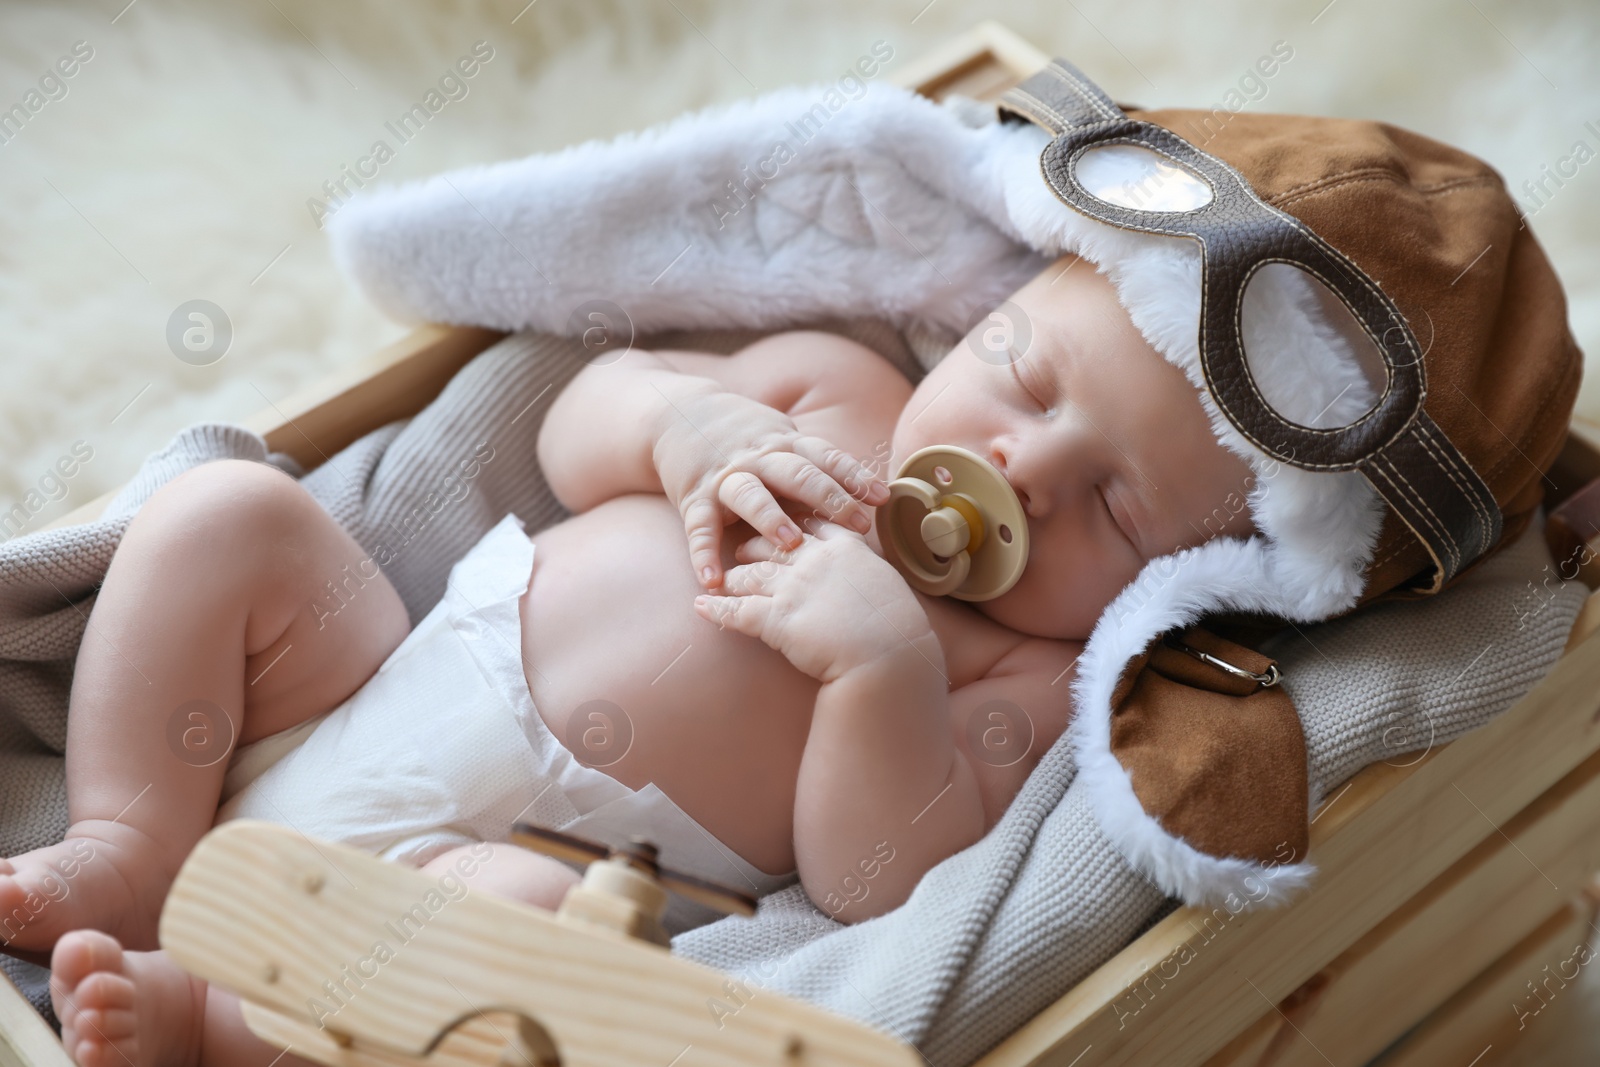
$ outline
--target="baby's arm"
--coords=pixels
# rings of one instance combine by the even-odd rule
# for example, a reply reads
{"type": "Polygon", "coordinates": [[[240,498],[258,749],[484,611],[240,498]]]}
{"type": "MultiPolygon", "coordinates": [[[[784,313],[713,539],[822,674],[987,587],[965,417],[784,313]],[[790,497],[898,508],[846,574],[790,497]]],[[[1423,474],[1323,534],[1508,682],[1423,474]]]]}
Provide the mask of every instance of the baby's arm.
{"type": "Polygon", "coordinates": [[[825,683],[819,691],[798,781],[795,810],[796,859],[807,894],[822,910],[841,922],[857,922],[902,905],[928,869],[983,836],[984,814],[976,777],[965,755],[956,749],[949,726],[949,700],[938,643],[931,632],[825,683]]]}
{"type": "Polygon", "coordinates": [[[820,522],[795,552],[777,552],[754,538],[740,546],[739,559],[752,561],[727,572],[727,596],[699,596],[695,604],[704,616],[758,638],[785,655],[795,667],[821,682],[797,784],[794,824],[796,858],[802,883],[815,904],[842,922],[860,921],[899,906],[931,866],[979,839],[986,826],[977,776],[952,737],[947,672],[943,652],[922,605],[901,576],[859,536],[833,524],[820,522]]]}
{"type": "Polygon", "coordinates": [[[591,364],[578,373],[553,402],[537,437],[536,456],[551,490],[568,510],[579,513],[622,494],[663,492],[652,454],[663,413],[670,413],[672,403],[692,393],[714,392],[723,388],[712,378],[683,373],[654,353],[633,348],[614,363],[591,364]]]}
{"type": "MultiPolygon", "coordinates": [[[[791,333],[764,340],[729,358],[690,353],[628,352],[611,364],[585,366],[553,404],[538,437],[537,454],[553,493],[571,510],[584,511],[625,492],[661,493],[681,512],[694,573],[708,588],[720,582],[722,529],[740,518],[776,545],[792,547],[800,541],[794,522],[776,498],[787,497],[865,532],[872,521],[864,506],[887,500],[888,488],[848,452],[813,432],[801,432],[784,408],[812,412],[830,396],[852,397],[851,386],[899,374],[873,352],[831,335],[791,333]]],[[[885,389],[861,390],[881,404],[885,389]]]]}
{"type": "MultiPolygon", "coordinates": [[[[807,331],[792,331],[767,337],[730,356],[685,351],[632,349],[613,362],[586,366],[552,403],[538,437],[537,458],[553,492],[566,508],[578,513],[619,495],[638,492],[661,493],[663,488],[651,455],[663,418],[677,416],[672,405],[695,393],[730,392],[756,401],[786,415],[809,414],[819,408],[879,403],[891,390],[885,385],[896,380],[906,394],[911,388],[902,375],[873,351],[836,335],[807,331]]],[[[846,425],[858,421],[852,411],[840,411],[840,422],[846,425]]]]}

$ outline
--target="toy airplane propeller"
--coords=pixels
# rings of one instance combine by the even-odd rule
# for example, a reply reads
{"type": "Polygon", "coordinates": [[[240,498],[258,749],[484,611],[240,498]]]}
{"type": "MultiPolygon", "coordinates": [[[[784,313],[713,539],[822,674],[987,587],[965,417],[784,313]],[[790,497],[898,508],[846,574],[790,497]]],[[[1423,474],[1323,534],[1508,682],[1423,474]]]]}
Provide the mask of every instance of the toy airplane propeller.
{"type": "MultiPolygon", "coordinates": [[[[664,890],[724,913],[754,916],[757,900],[748,894],[716,882],[665,867],[659,863],[657,846],[642,837],[633,837],[626,846],[615,848],[589,839],[520,822],[512,828],[511,842],[548,856],[588,866],[583,888],[597,889],[631,898],[659,917],[658,903],[664,903],[664,890]]],[[[654,940],[640,931],[634,935],[654,940]]],[[[562,912],[569,910],[564,902],[562,912]]]]}

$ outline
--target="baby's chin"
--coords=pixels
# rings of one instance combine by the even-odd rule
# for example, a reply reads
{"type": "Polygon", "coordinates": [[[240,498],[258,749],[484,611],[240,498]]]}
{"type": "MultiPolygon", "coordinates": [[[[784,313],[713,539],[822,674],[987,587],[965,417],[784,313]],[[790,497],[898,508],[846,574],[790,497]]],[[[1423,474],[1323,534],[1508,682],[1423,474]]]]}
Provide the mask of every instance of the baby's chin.
{"type": "Polygon", "coordinates": [[[1014,631],[1036,637],[1057,640],[1086,641],[1105,605],[1096,606],[1073,603],[1070,597],[1050,596],[1048,591],[1036,588],[1028,583],[1028,577],[1025,573],[1016,586],[1001,596],[987,601],[973,602],[974,607],[993,621],[1014,631]]]}
{"type": "Polygon", "coordinates": [[[917,403],[914,396],[912,401],[900,415],[891,434],[891,452],[889,469],[882,475],[886,481],[893,480],[907,456],[921,447],[921,443],[917,441],[907,413],[917,403]]]}

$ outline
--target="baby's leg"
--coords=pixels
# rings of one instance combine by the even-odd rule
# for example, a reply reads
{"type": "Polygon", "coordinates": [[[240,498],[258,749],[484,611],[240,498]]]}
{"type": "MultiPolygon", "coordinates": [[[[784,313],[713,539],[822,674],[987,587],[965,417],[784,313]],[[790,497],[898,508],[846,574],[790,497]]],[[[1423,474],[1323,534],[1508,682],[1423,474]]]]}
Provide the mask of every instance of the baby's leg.
{"type": "MultiPolygon", "coordinates": [[[[75,931],[58,940],[52,959],[52,996],[68,1052],[81,1067],[285,1067],[313,1067],[312,1063],[258,1039],[245,1025],[237,998],[188,975],[162,952],[125,952],[113,938],[95,931],[75,931]]],[[[487,892],[553,910],[579,876],[559,862],[508,844],[454,849],[421,868],[436,878],[455,877],[470,891],[487,892]]],[[[453,885],[445,887],[453,899],[459,890],[453,885]]]]}
{"type": "Polygon", "coordinates": [[[582,877],[559,861],[511,844],[481,844],[453,849],[428,862],[420,870],[440,879],[448,873],[456,875],[468,891],[478,891],[550,910],[558,909],[568,889],[580,883],[582,877]]]}
{"type": "Polygon", "coordinates": [[[209,463],[182,474],[156,492],[134,516],[109,566],[78,653],[68,723],[67,780],[70,828],[63,843],[0,862],[0,939],[19,949],[47,949],[68,929],[103,929],[131,948],[154,948],[158,912],[178,867],[214,819],[228,754],[234,746],[292,726],[339,704],[371,676],[409,631],[409,620],[396,592],[356,542],[290,477],[264,464],[230,460],[209,463]]]}

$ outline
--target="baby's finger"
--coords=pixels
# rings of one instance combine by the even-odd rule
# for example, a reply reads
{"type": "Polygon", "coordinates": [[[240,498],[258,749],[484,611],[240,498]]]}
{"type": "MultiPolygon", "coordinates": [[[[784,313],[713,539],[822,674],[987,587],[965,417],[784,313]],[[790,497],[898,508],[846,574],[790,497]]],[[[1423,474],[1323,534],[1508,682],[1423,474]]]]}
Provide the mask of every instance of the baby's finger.
{"type": "Polygon", "coordinates": [[[754,473],[746,471],[735,471],[722,479],[718,489],[718,497],[722,504],[775,544],[785,547],[793,547],[800,542],[801,536],[796,525],[778,503],[763,479],[754,473]]]}
{"type": "Polygon", "coordinates": [[[803,455],[832,477],[852,496],[872,506],[880,505],[888,501],[889,493],[887,484],[849,452],[834,446],[825,439],[812,435],[798,437],[793,445],[794,451],[803,455]]]}
{"type": "Polygon", "coordinates": [[[701,616],[721,627],[731,628],[752,637],[760,638],[772,600],[768,597],[754,596],[720,596],[700,593],[694,600],[694,607],[701,616]]]}
{"type": "Polygon", "coordinates": [[[864,541],[863,534],[831,521],[813,516],[805,519],[802,524],[807,533],[821,540],[827,540],[839,538],[850,538],[860,541],[864,541]]]}
{"type": "Polygon", "coordinates": [[[687,500],[683,509],[686,534],[691,564],[695,575],[702,585],[709,588],[717,585],[721,575],[721,545],[723,524],[718,510],[714,502],[702,496],[687,500]]]}
{"type": "Polygon", "coordinates": [[[854,527],[863,532],[870,528],[871,518],[864,506],[852,498],[829,474],[805,457],[793,452],[767,454],[760,463],[764,480],[782,494],[810,506],[814,513],[854,527]]]}
{"type": "Polygon", "coordinates": [[[752,595],[771,595],[773,582],[779,574],[780,564],[769,560],[733,567],[725,573],[723,587],[726,594],[739,596],[752,595]]]}
{"type": "Polygon", "coordinates": [[[742,542],[735,547],[734,558],[741,563],[751,563],[786,557],[790,551],[776,547],[765,537],[757,535],[742,542]]]}

